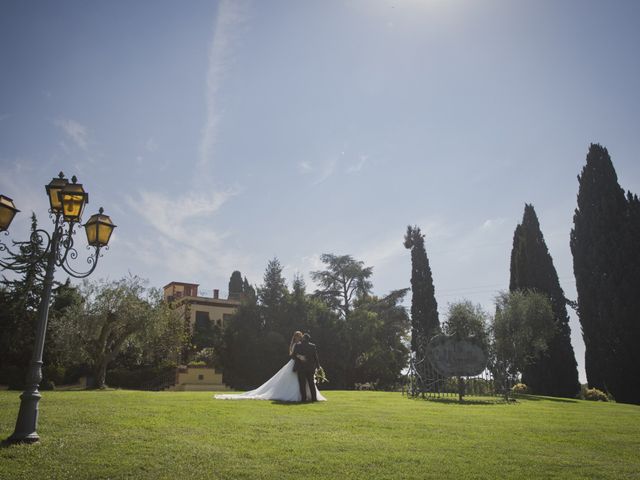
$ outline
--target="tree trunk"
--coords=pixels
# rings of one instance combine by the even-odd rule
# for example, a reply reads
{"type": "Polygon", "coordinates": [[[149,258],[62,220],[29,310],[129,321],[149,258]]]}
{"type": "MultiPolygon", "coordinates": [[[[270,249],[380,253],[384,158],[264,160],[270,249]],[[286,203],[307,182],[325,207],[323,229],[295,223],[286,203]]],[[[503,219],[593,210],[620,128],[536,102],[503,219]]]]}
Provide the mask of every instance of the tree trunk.
{"type": "Polygon", "coordinates": [[[96,365],[94,369],[94,377],[95,383],[94,388],[98,389],[102,389],[106,387],[106,372],[108,360],[104,355],[96,365]]]}

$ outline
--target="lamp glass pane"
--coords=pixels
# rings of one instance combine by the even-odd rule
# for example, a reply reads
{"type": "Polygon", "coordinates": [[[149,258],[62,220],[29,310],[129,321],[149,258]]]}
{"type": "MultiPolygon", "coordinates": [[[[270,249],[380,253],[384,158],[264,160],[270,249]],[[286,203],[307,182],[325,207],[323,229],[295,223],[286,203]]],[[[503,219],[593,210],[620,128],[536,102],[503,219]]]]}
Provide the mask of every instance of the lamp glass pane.
{"type": "Polygon", "coordinates": [[[79,218],[81,212],[83,201],[83,195],[63,194],[64,211],[63,211],[65,218],[70,219],[75,219],[79,218]]]}
{"type": "Polygon", "coordinates": [[[54,212],[62,212],[62,205],[59,192],[68,184],[68,179],[54,178],[46,187],[47,195],[48,193],[51,209],[54,212]]]}
{"type": "Polygon", "coordinates": [[[12,221],[14,216],[16,212],[9,208],[4,205],[0,205],[0,230],[6,230],[12,221]]]}
{"type": "Polygon", "coordinates": [[[87,237],[88,244],[95,247],[97,235],[97,225],[95,224],[90,224],[89,222],[85,225],[85,229],[87,237]]]}
{"type": "Polygon", "coordinates": [[[68,184],[62,191],[60,195],[63,208],[63,214],[66,221],[79,221],[83,211],[87,196],[80,184],[68,184]]]}
{"type": "Polygon", "coordinates": [[[110,239],[111,234],[112,234],[115,227],[109,216],[105,215],[100,215],[100,219],[101,221],[99,225],[98,236],[99,241],[104,245],[107,245],[110,239]]]}
{"type": "Polygon", "coordinates": [[[88,243],[92,246],[106,246],[115,227],[109,216],[100,214],[95,214],[89,219],[85,225],[86,234],[88,243]]]}
{"type": "Polygon", "coordinates": [[[49,189],[49,192],[51,209],[56,212],[60,212],[62,208],[62,204],[60,200],[59,193],[61,191],[61,187],[53,187],[49,189]]]}
{"type": "Polygon", "coordinates": [[[0,230],[7,230],[15,215],[19,210],[16,209],[14,203],[10,198],[0,195],[0,230]]]}
{"type": "Polygon", "coordinates": [[[98,224],[98,240],[101,245],[107,245],[109,241],[114,228],[112,224],[107,224],[102,223],[98,224]]]}

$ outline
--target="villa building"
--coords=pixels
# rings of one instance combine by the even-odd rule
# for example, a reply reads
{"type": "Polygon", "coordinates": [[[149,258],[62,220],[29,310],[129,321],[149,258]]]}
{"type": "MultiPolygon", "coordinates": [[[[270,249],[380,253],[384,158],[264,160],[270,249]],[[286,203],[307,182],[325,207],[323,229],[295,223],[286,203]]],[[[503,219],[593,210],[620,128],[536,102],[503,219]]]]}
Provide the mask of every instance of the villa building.
{"type": "Polygon", "coordinates": [[[198,296],[198,290],[199,284],[195,284],[179,282],[171,282],[164,287],[164,299],[173,306],[172,307],[180,312],[191,332],[197,327],[204,326],[210,322],[214,325],[222,327],[227,319],[234,314],[240,304],[240,299],[223,299],[219,298],[219,290],[214,289],[212,297],[198,296]]]}
{"type": "MultiPolygon", "coordinates": [[[[199,284],[179,282],[171,282],[164,287],[164,298],[179,314],[184,320],[185,326],[192,336],[195,331],[213,326],[223,327],[225,323],[236,311],[241,302],[239,298],[229,298],[225,299],[219,298],[219,290],[214,289],[211,297],[200,296],[198,292],[199,284]]],[[[175,385],[170,386],[169,390],[222,390],[227,388],[222,381],[222,372],[200,366],[181,366],[176,373],[175,385]]]]}

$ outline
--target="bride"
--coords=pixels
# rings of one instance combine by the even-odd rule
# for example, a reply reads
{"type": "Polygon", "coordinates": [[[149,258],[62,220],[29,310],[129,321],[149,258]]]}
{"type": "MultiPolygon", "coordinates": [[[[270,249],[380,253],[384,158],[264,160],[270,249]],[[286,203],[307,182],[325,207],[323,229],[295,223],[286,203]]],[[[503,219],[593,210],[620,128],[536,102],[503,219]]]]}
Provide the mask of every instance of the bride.
{"type": "MultiPolygon", "coordinates": [[[[261,386],[253,390],[240,394],[223,394],[215,395],[215,399],[238,400],[252,399],[255,400],[275,400],[289,402],[297,402],[301,401],[301,394],[297,375],[293,370],[295,361],[291,359],[273,376],[261,386]]],[[[290,357],[293,353],[293,350],[296,344],[301,340],[303,335],[301,331],[296,331],[292,337],[289,349],[290,357]]],[[[326,400],[315,387],[318,401],[326,401],[326,400]]],[[[307,399],[311,396],[308,384],[307,386],[307,399]]]]}

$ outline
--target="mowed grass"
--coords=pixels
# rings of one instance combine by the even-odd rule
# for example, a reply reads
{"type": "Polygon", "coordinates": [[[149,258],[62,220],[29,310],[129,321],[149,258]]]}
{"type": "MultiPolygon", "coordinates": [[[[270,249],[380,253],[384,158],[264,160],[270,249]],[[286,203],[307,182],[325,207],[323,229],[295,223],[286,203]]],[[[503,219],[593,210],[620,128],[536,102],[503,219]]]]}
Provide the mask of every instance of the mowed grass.
{"type": "MultiPolygon", "coordinates": [[[[44,392],[40,403],[39,444],[0,447],[0,478],[145,479],[177,478],[230,479],[377,479],[554,478],[609,479],[640,478],[640,406],[530,397],[511,404],[443,403],[407,399],[398,393],[325,391],[328,402],[312,404],[282,404],[265,401],[215,401],[211,392],[145,392],[114,390],[77,392],[44,392]]],[[[12,433],[19,404],[19,392],[0,392],[0,434],[4,439],[12,433]]]]}

